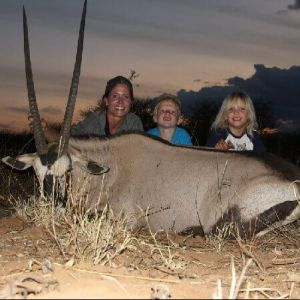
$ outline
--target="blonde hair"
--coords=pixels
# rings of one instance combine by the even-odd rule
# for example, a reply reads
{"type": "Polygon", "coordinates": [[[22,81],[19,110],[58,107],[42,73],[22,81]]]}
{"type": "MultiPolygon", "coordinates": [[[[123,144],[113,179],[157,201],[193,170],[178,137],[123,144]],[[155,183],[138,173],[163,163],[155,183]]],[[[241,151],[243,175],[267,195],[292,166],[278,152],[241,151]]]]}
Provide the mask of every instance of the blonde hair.
{"type": "Polygon", "coordinates": [[[155,105],[153,114],[156,115],[157,115],[158,109],[161,103],[161,102],[165,101],[169,101],[173,102],[176,106],[178,110],[178,115],[182,114],[181,113],[181,103],[179,99],[179,98],[174,95],[165,93],[165,94],[160,95],[158,98],[157,97],[155,103],[157,104],[155,105]]]}
{"type": "Polygon", "coordinates": [[[211,127],[216,130],[219,128],[222,128],[227,129],[228,127],[227,114],[229,109],[235,106],[236,106],[237,102],[240,101],[245,105],[244,109],[248,110],[248,120],[246,128],[247,133],[251,136],[253,136],[253,132],[257,129],[258,125],[257,124],[255,111],[252,100],[251,99],[245,92],[234,92],[230,94],[224,99],[224,100],[218,113],[211,127]]]}

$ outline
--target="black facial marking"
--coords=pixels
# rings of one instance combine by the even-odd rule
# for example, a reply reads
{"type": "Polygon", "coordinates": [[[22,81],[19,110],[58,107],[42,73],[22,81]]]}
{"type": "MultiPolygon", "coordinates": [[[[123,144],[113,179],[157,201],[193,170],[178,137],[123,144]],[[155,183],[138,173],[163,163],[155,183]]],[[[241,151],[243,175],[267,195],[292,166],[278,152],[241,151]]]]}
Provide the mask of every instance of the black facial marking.
{"type": "Polygon", "coordinates": [[[219,219],[215,226],[212,228],[211,233],[216,233],[218,228],[230,223],[234,223],[236,232],[241,238],[250,238],[261,231],[266,229],[271,226],[275,223],[279,221],[285,220],[293,211],[299,204],[297,200],[292,201],[287,201],[278,204],[270,208],[247,222],[244,222],[241,218],[240,211],[237,207],[233,207],[229,209],[227,213],[223,215],[223,217],[219,219]]]}
{"type": "Polygon", "coordinates": [[[22,162],[11,157],[10,156],[7,160],[7,163],[11,166],[16,169],[21,170],[25,169],[26,164],[22,162]]]}
{"type": "Polygon", "coordinates": [[[56,145],[52,145],[48,150],[48,152],[47,153],[40,156],[40,158],[42,165],[47,166],[48,168],[54,164],[58,157],[58,154],[56,145]]]}
{"type": "Polygon", "coordinates": [[[198,236],[204,237],[205,235],[204,231],[203,230],[202,226],[198,225],[200,226],[194,226],[187,228],[183,231],[182,231],[178,234],[183,235],[192,235],[193,237],[198,236]]]}
{"type": "Polygon", "coordinates": [[[46,175],[44,179],[43,185],[44,189],[44,194],[46,197],[50,197],[52,193],[53,189],[53,181],[54,183],[53,177],[54,179],[53,175],[46,175]]]}
{"type": "MultiPolygon", "coordinates": [[[[62,194],[61,190],[62,188],[60,184],[59,180],[52,175],[46,175],[44,179],[43,184],[44,189],[43,191],[46,198],[51,198],[53,197],[56,203],[59,203],[65,206],[67,202],[68,196],[66,192],[62,194]]],[[[66,176],[66,190],[68,190],[68,188],[70,181],[70,175],[69,172],[66,176]]]]}
{"type": "MultiPolygon", "coordinates": [[[[271,226],[275,223],[279,221],[285,220],[293,211],[299,204],[297,200],[292,201],[286,201],[275,206],[265,211],[247,222],[243,222],[241,218],[240,212],[239,208],[235,206],[228,210],[228,212],[221,217],[213,228],[206,234],[216,234],[218,229],[221,228],[227,224],[233,223],[235,226],[233,227],[234,233],[245,239],[250,238],[261,231],[271,226]]],[[[202,226],[193,226],[187,228],[179,233],[183,235],[205,236],[202,226]]],[[[231,235],[230,238],[234,237],[231,235]]]]}

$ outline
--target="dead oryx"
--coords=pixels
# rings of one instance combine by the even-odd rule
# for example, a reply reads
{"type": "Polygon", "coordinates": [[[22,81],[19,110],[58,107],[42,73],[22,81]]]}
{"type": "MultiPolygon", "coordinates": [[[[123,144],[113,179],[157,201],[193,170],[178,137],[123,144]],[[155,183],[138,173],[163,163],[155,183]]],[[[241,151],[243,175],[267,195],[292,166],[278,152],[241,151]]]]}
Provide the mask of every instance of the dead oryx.
{"type": "Polygon", "coordinates": [[[79,79],[83,42],[86,7],[85,1],[81,22],[77,53],[71,88],[61,132],[59,144],[47,145],[43,131],[35,97],[30,60],[26,16],[24,10],[24,39],[26,75],[30,110],[34,120],[34,135],[37,153],[21,155],[15,158],[6,157],[1,160],[14,168],[21,170],[33,167],[40,183],[42,193],[49,196],[54,191],[53,182],[60,182],[67,172],[71,172],[73,192],[79,190],[86,178],[90,180],[87,188],[88,198],[87,207],[96,206],[101,195],[101,205],[108,202],[116,213],[122,211],[127,215],[138,216],[142,211],[147,217],[152,230],[173,230],[177,232],[192,231],[207,234],[226,223],[234,223],[242,236],[261,235],[274,227],[292,222],[299,217],[299,186],[300,172],[297,167],[273,155],[266,153],[259,156],[248,152],[219,151],[214,149],[178,146],[138,133],[129,133],[110,138],[98,137],[70,137],[70,129],[79,79]]]}

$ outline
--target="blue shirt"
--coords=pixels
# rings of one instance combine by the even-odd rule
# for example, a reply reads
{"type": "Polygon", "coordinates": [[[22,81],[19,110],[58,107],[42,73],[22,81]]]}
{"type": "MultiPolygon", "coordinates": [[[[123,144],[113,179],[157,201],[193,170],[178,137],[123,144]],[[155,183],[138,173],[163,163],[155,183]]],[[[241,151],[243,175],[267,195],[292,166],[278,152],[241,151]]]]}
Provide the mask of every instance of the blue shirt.
{"type": "MultiPolygon", "coordinates": [[[[184,129],[176,126],[175,130],[171,139],[171,142],[175,144],[186,145],[192,145],[191,137],[188,132],[184,129]]],[[[148,130],[147,134],[148,133],[154,136],[160,137],[160,132],[157,126],[155,128],[148,130]]]]}

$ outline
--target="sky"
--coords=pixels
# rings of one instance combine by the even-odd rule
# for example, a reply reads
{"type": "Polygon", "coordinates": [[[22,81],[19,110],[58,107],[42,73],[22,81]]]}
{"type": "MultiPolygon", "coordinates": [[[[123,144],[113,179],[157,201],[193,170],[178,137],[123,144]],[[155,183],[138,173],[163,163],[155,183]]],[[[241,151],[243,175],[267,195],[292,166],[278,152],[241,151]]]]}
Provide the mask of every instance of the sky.
{"type": "MultiPolygon", "coordinates": [[[[95,105],[98,98],[102,97],[107,79],[119,75],[128,76],[133,69],[139,75],[135,79],[135,96],[141,98],[154,97],[164,92],[179,94],[186,98],[191,94],[202,95],[204,91],[212,91],[217,87],[222,87],[235,80],[246,83],[266,70],[281,70],[284,74],[294,72],[294,67],[300,66],[300,1],[278,0],[88,0],[81,75],[74,119],[78,120],[79,111],[95,105]]],[[[28,24],[32,66],[37,99],[41,115],[48,120],[55,122],[62,121],[65,104],[68,96],[75,57],[80,19],[84,0],[0,0],[0,34],[1,40],[0,63],[0,106],[1,112],[0,129],[27,130],[27,118],[28,106],[24,67],[22,16],[22,5],[26,9],[28,24]]],[[[295,109],[291,109],[295,115],[295,109]]]]}

